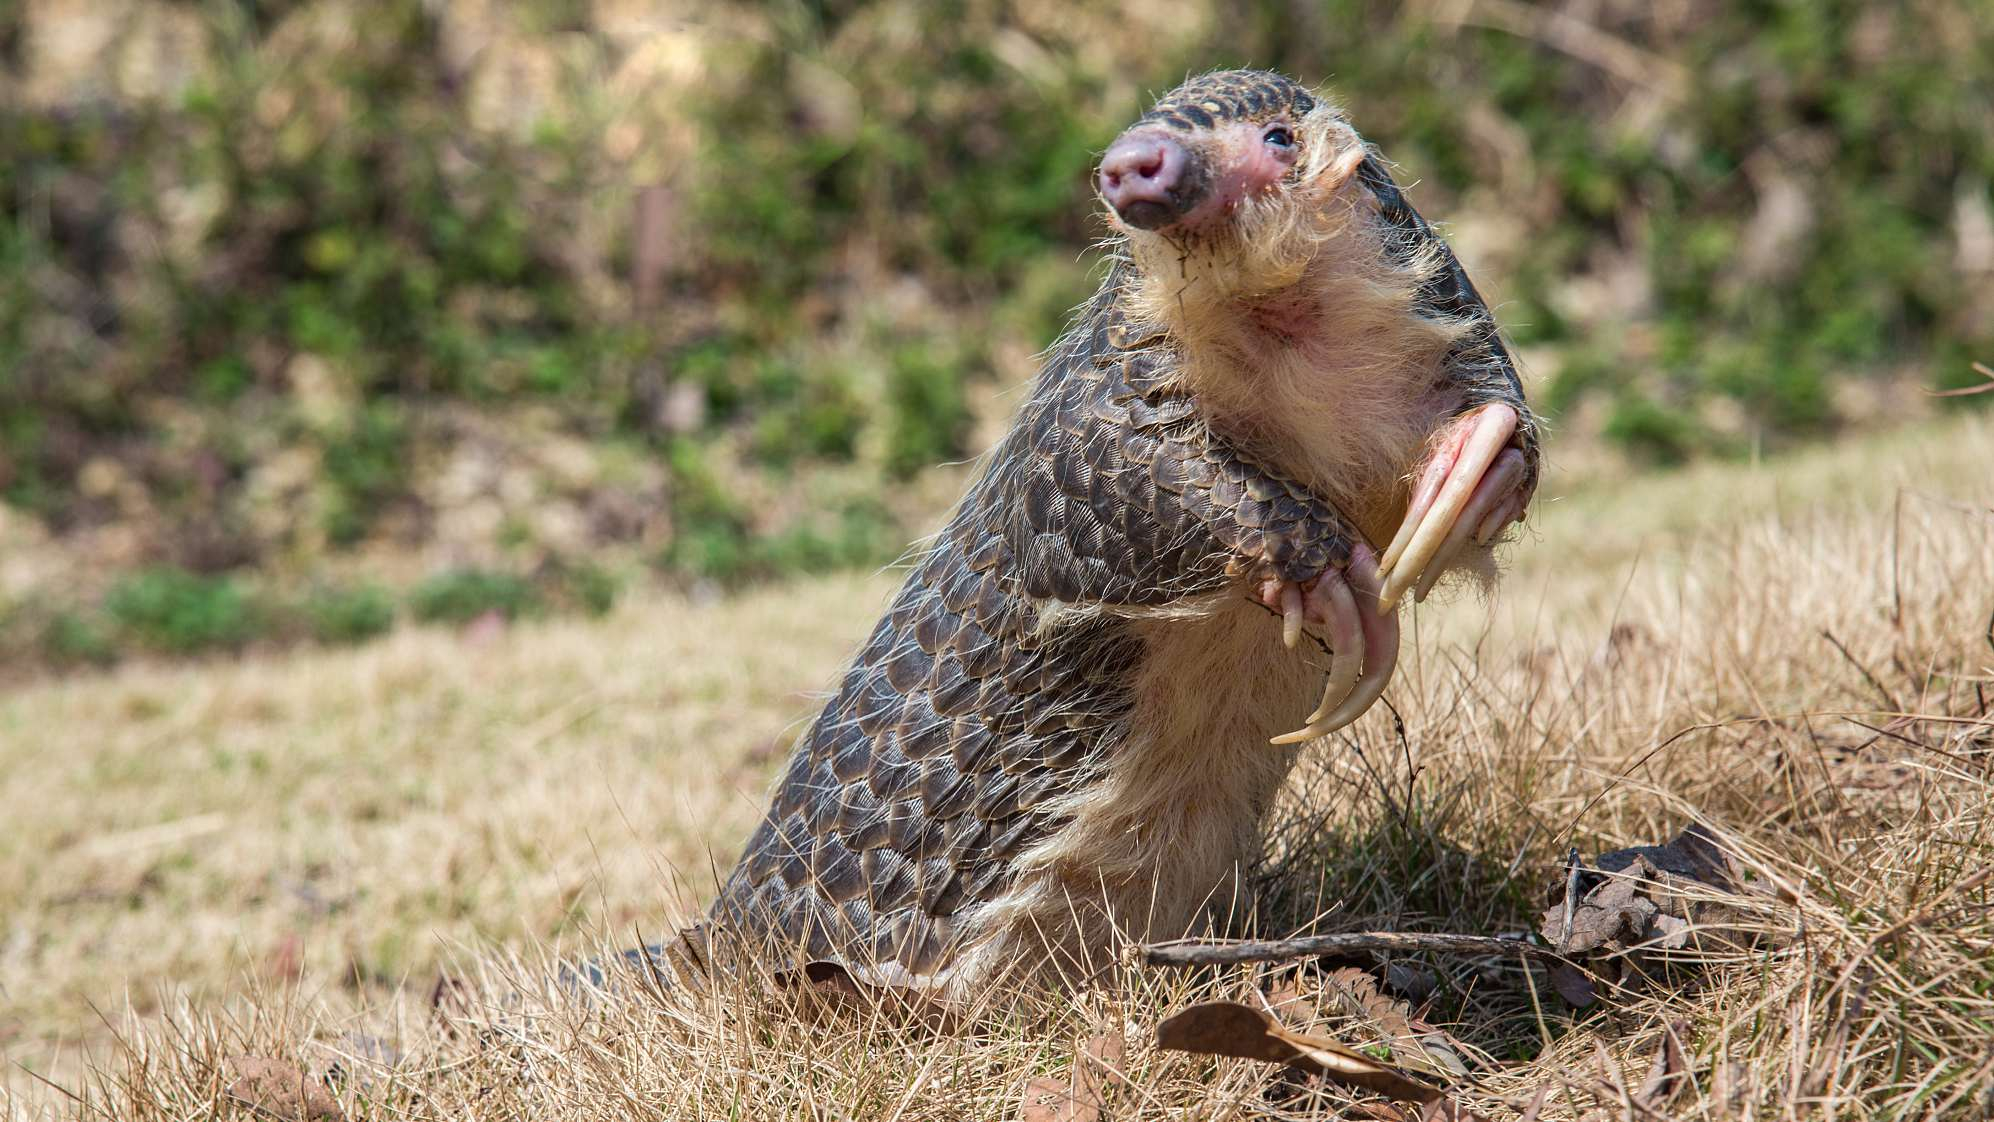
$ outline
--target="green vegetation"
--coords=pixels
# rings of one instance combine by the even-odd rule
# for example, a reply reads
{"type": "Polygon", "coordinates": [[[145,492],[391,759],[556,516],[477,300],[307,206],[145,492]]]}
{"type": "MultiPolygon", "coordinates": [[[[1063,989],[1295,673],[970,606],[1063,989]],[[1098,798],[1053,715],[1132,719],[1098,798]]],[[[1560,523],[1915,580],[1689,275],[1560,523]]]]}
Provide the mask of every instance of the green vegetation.
{"type": "MultiPolygon", "coordinates": [[[[1090,286],[1091,160],[1147,96],[1197,69],[1253,63],[1328,82],[1434,215],[1452,219],[1565,436],[1601,436],[1642,462],[1731,455],[1838,431],[1918,385],[1965,386],[1994,335],[1994,14],[1963,0],[1901,8],[1838,0],[1591,11],[1491,0],[1432,13],[1353,0],[1172,9],[1108,4],[1051,24],[992,4],[720,4],[708,25],[633,25],[565,1],[486,7],[405,0],[189,5],[133,0],[112,16],[60,2],[0,12],[0,402],[0,502],[63,542],[114,525],[135,537],[134,562],[202,573],[313,572],[329,553],[458,533],[485,569],[568,572],[599,557],[732,584],[824,565],[874,564],[892,557],[934,512],[880,498],[933,464],[972,456],[972,434],[1090,286]],[[41,49],[58,24],[97,18],[128,24],[88,66],[41,49]],[[578,470],[533,455],[556,441],[594,458],[578,470]],[[501,496],[500,516],[448,517],[501,496]],[[136,67],[150,49],[174,67],[136,67]]],[[[229,581],[188,584],[141,572],[94,616],[48,623],[44,648],[88,661],[114,631],[164,651],[228,645],[272,627],[229,581]]],[[[305,609],[309,633],[342,642],[391,622],[384,596],[305,609]]]]}
{"type": "MultiPolygon", "coordinates": [[[[295,590],[228,576],[204,575],[177,568],[148,568],[123,576],[95,601],[64,600],[47,607],[19,605],[0,618],[0,655],[33,655],[56,667],[110,666],[131,655],[200,655],[310,643],[331,647],[359,643],[388,632],[401,617],[424,623],[462,625],[489,616],[508,622],[539,615],[551,608],[599,617],[613,610],[625,580],[604,566],[579,563],[528,575],[474,567],[439,570],[399,593],[379,583],[318,580],[295,590]]],[[[854,563],[851,553],[807,552],[787,562],[790,570],[854,563]]],[[[773,558],[800,547],[780,537],[764,547],[773,558]]]]}
{"type": "Polygon", "coordinates": [[[419,584],[411,594],[410,607],[415,618],[427,622],[466,622],[490,613],[509,620],[536,613],[541,609],[541,596],[531,583],[515,575],[476,569],[464,569],[440,573],[419,584]]]}
{"type": "Polygon", "coordinates": [[[310,589],[300,601],[299,608],[314,639],[323,644],[335,645],[359,642],[386,632],[394,625],[396,611],[394,598],[386,589],[374,584],[351,586],[320,584],[310,589]]]}
{"type": "Polygon", "coordinates": [[[257,607],[231,579],[204,577],[178,570],[156,569],[141,571],[119,581],[104,599],[103,611],[119,630],[141,644],[169,653],[185,653],[205,649],[239,646],[259,630],[257,607]]]}

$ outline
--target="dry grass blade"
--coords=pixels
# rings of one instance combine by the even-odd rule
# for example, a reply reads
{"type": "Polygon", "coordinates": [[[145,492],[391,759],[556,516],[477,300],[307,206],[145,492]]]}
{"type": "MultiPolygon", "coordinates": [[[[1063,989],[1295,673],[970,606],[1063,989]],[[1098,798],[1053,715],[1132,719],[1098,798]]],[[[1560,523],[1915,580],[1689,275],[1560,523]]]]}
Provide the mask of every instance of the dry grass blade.
{"type": "Polygon", "coordinates": [[[813,960],[794,971],[778,972],[774,980],[799,994],[798,1012],[807,1017],[823,1014],[843,1015],[858,1014],[890,1018],[892,1024],[945,1035],[963,1030],[969,1022],[964,1009],[936,1000],[931,994],[904,987],[868,984],[854,978],[842,963],[813,960]]]}
{"type": "Polygon", "coordinates": [[[1634,1101],[1644,1109],[1655,1110],[1667,1107],[1681,1091],[1687,1077],[1687,1066],[1682,1037],[1688,1032],[1688,1022],[1679,1020],[1665,1027],[1658,1045],[1654,1061],[1638,1090],[1634,1094],[1634,1101]]]}

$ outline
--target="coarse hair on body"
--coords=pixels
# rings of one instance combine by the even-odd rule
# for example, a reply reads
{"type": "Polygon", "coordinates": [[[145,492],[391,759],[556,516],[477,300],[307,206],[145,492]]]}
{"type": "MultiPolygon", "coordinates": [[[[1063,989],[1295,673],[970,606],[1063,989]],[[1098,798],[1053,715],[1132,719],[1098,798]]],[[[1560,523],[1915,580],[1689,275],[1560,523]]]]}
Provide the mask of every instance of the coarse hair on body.
{"type": "Polygon", "coordinates": [[[1296,758],[1293,749],[1274,747],[1267,740],[1301,721],[1321,669],[1281,649],[1265,613],[1232,593],[1201,598],[1204,616],[1133,620],[1146,650],[1125,732],[1104,750],[1098,774],[1075,788],[1053,812],[1066,824],[1017,857],[1013,888],[965,920],[969,949],[948,973],[947,987],[957,993],[1033,971],[1082,981],[1107,964],[1102,956],[1121,941],[1176,937],[1225,923],[1244,907],[1239,891],[1244,871],[1258,853],[1260,824],[1296,758]]]}

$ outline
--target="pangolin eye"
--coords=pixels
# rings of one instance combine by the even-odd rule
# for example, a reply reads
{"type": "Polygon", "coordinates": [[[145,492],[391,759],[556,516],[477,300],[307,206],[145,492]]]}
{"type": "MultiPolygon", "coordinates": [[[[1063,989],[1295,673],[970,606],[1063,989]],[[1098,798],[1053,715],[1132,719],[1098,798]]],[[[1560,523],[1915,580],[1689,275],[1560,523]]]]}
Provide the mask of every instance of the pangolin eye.
{"type": "Polygon", "coordinates": [[[1287,126],[1277,125],[1267,130],[1263,137],[1263,142],[1276,148],[1285,149],[1293,147],[1295,142],[1292,132],[1287,126]]]}

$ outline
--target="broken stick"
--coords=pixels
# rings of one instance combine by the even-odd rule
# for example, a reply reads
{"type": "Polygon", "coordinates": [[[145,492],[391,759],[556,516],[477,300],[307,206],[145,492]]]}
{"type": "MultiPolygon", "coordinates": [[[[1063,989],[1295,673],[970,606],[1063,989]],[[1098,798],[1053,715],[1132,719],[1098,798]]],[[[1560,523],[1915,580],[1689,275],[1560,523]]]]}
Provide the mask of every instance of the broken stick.
{"type": "Polygon", "coordinates": [[[1331,954],[1431,952],[1461,954],[1519,954],[1539,959],[1563,961],[1564,957],[1548,947],[1509,937],[1432,933],[1364,932],[1306,936],[1273,940],[1207,940],[1187,939],[1140,945],[1135,949],[1144,965],[1177,968],[1286,960],[1331,954]]]}

